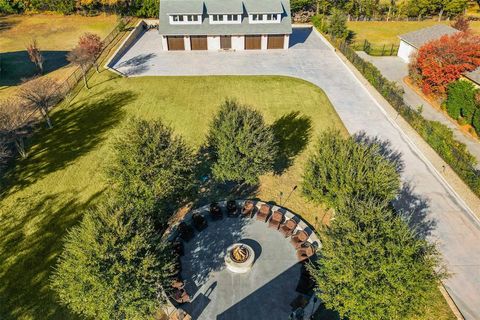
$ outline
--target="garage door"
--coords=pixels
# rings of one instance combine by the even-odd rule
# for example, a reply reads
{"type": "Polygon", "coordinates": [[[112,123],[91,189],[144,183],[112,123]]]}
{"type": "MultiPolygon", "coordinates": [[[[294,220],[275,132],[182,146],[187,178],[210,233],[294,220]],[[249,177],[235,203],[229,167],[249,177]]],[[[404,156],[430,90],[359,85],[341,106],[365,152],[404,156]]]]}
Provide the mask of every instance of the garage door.
{"type": "Polygon", "coordinates": [[[231,49],[231,36],[220,36],[220,48],[223,49],[231,49]]]}
{"type": "Polygon", "coordinates": [[[185,50],[184,43],[184,37],[182,36],[168,36],[167,38],[168,50],[174,51],[175,50],[185,50]]]}
{"type": "Polygon", "coordinates": [[[245,48],[246,50],[261,49],[261,36],[259,35],[253,35],[251,36],[245,36],[245,48]]]}
{"type": "Polygon", "coordinates": [[[191,46],[191,50],[207,50],[207,37],[205,36],[190,36],[191,46]]]}
{"type": "Polygon", "coordinates": [[[267,48],[270,49],[283,49],[284,47],[284,35],[269,35],[268,37],[267,48]]]}

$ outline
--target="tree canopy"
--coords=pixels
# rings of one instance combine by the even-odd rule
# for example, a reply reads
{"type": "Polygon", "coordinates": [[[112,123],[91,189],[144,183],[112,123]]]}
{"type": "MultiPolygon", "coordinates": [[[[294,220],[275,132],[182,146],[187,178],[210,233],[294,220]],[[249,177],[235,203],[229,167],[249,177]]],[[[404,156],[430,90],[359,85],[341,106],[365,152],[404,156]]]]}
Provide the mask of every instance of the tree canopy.
{"type": "Polygon", "coordinates": [[[86,214],[80,225],[71,230],[66,238],[65,246],[51,280],[51,286],[57,292],[60,302],[70,308],[74,313],[88,318],[99,319],[151,319],[153,314],[163,304],[162,284],[166,284],[177,271],[175,255],[169,244],[162,242],[151,221],[133,206],[108,203],[99,206],[86,214]]]}
{"type": "Polygon", "coordinates": [[[353,198],[338,207],[330,226],[321,234],[322,248],[319,252],[320,256],[316,263],[308,266],[309,270],[318,285],[318,295],[328,308],[337,311],[341,317],[351,320],[394,320],[406,319],[421,313],[437,287],[439,279],[446,275],[439,266],[441,262],[435,246],[420,238],[412,231],[404,220],[390,207],[382,202],[353,198]]]}
{"type": "Polygon", "coordinates": [[[400,180],[396,164],[384,157],[378,144],[359,143],[352,137],[343,138],[339,132],[333,131],[328,131],[321,134],[315,147],[306,164],[302,184],[303,194],[309,199],[319,203],[325,203],[331,207],[335,207],[344,200],[354,197],[365,199],[370,198],[390,201],[397,195],[400,185],[400,180]]]}
{"type": "Polygon", "coordinates": [[[212,168],[214,178],[222,182],[226,181],[245,182],[251,184],[257,183],[259,176],[273,170],[275,154],[277,150],[277,144],[271,127],[267,126],[261,113],[231,100],[227,100],[221,105],[218,113],[215,117],[210,126],[210,130],[208,136],[208,144],[214,162],[212,168]]]}
{"type": "Polygon", "coordinates": [[[164,124],[159,120],[150,121],[133,118],[128,120],[116,138],[113,145],[116,155],[116,159],[108,174],[121,201],[134,203],[143,212],[151,213],[152,217],[156,224],[165,222],[179,205],[190,196],[195,185],[194,174],[196,159],[192,150],[181,137],[174,135],[172,129],[164,124]]]}

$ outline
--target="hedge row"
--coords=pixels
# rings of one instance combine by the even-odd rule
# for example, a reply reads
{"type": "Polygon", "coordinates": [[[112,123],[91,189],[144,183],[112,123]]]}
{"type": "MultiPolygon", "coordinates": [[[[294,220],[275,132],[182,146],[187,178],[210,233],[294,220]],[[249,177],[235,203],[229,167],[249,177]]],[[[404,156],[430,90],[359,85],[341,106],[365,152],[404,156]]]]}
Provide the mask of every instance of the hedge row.
{"type": "Polygon", "coordinates": [[[476,169],[477,159],[466,149],[466,145],[454,139],[452,130],[439,122],[427,120],[418,112],[409,107],[403,100],[403,89],[399,87],[396,83],[385,78],[377,68],[372,64],[362,59],[344,40],[330,39],[331,43],[344,54],[347,58],[363,75],[382,95],[397,111],[452,168],[471,189],[476,195],[480,196],[480,170],[476,169]]]}

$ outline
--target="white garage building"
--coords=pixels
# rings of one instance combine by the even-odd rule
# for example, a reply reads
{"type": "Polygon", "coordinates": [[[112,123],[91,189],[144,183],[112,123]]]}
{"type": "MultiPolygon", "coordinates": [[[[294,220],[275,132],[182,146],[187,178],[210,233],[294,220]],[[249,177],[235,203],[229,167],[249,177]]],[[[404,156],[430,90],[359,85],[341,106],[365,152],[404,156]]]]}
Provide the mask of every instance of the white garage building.
{"type": "Polygon", "coordinates": [[[431,27],[425,28],[405,34],[399,36],[400,40],[400,44],[399,49],[397,55],[401,58],[407,63],[409,63],[411,58],[412,54],[416,53],[420,47],[429,42],[437,39],[445,35],[449,35],[454,34],[458,32],[458,30],[447,25],[440,24],[431,27]]]}

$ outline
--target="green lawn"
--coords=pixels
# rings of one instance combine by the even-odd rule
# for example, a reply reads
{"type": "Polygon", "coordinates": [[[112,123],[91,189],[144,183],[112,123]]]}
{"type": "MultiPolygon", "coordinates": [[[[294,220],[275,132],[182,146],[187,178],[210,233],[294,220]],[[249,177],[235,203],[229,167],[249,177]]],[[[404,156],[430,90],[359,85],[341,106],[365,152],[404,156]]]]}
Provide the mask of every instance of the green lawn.
{"type": "MultiPolygon", "coordinates": [[[[348,22],[348,28],[355,32],[355,41],[361,41],[365,39],[376,45],[382,45],[384,44],[389,45],[394,44],[399,45],[399,40],[398,35],[399,35],[438,24],[449,24],[452,22],[444,21],[440,22],[433,20],[426,20],[424,21],[352,21],[348,22]]],[[[470,26],[475,32],[480,33],[480,21],[471,21],[470,26]]]]}
{"type": "Polygon", "coordinates": [[[0,17],[0,61],[1,65],[0,88],[0,98],[8,96],[15,88],[11,86],[18,85],[22,79],[34,76],[37,71],[34,65],[30,62],[25,47],[35,38],[45,60],[44,67],[49,76],[62,80],[74,70],[66,61],[66,53],[75,46],[80,35],[86,32],[91,32],[97,34],[103,39],[115,26],[117,22],[117,17],[113,15],[102,15],[94,17],[88,17],[77,15],[39,14],[37,15],[12,15],[0,17]]]}
{"type": "MultiPolygon", "coordinates": [[[[173,77],[119,78],[106,71],[92,78],[93,88],[89,91],[83,90],[70,105],[57,108],[53,114],[54,130],[41,129],[32,139],[28,159],[18,162],[11,172],[7,189],[0,206],[0,293],[0,319],[65,319],[71,316],[54,302],[52,294],[48,288],[48,278],[61,247],[62,239],[68,229],[76,223],[86,208],[97,200],[106,186],[103,174],[113,156],[109,141],[121,123],[133,115],[145,118],[161,118],[170,124],[194,146],[199,146],[203,143],[208,124],[220,103],[227,97],[251,104],[263,112],[268,123],[272,123],[285,115],[289,115],[277,123],[293,130],[304,130],[297,127],[295,121],[303,116],[311,118],[313,134],[332,126],[346,133],[339,118],[322,90],[305,81],[282,77],[173,77]],[[296,111],[301,112],[298,118],[291,115],[296,111]]],[[[251,194],[266,200],[278,201],[278,192],[283,191],[286,195],[301,179],[301,164],[306,156],[304,150],[287,171],[279,176],[269,175],[262,178],[259,190],[251,194]]],[[[286,205],[314,222],[313,215],[323,217],[322,209],[305,203],[297,190],[286,205]]]]}
{"type": "MultiPolygon", "coordinates": [[[[62,246],[62,240],[68,229],[77,223],[86,209],[97,201],[108,186],[105,182],[104,173],[112,158],[111,139],[117,133],[121,124],[131,116],[151,119],[160,117],[175,128],[193,146],[198,147],[203,143],[209,122],[221,102],[226,98],[234,98],[251,105],[262,111],[268,123],[275,123],[277,129],[286,133],[289,139],[285,145],[299,154],[283,174],[263,176],[258,190],[252,191],[250,196],[278,202],[280,190],[284,193],[284,199],[291,189],[300,182],[303,166],[310,144],[302,150],[297,139],[305,136],[305,125],[310,118],[312,137],[328,128],[335,128],[346,134],[345,128],[322,90],[306,81],[284,77],[165,77],[121,78],[104,70],[100,75],[93,75],[91,91],[83,89],[71,104],[58,107],[53,114],[54,130],[40,129],[30,141],[29,156],[26,160],[17,162],[8,175],[5,191],[0,207],[0,285],[0,319],[70,319],[75,318],[55,302],[53,293],[48,289],[48,279],[62,246]]],[[[308,203],[302,198],[297,190],[292,195],[286,206],[300,214],[315,226],[328,218],[322,208],[308,203]]],[[[454,319],[440,294],[421,320],[454,319]]]]}

